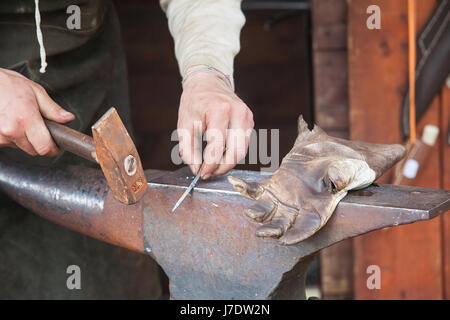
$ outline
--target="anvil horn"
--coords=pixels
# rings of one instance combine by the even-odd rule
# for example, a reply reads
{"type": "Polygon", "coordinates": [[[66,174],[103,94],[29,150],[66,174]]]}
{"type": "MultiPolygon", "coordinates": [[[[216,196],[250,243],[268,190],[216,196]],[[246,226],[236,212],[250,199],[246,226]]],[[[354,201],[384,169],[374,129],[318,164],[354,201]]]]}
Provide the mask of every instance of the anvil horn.
{"type": "MultiPolygon", "coordinates": [[[[344,239],[353,237],[377,229],[430,219],[449,209],[450,205],[450,191],[383,185],[374,185],[363,190],[351,193],[341,201],[332,217],[322,229],[310,238],[293,246],[283,246],[271,238],[257,238],[254,234],[258,223],[249,220],[241,212],[252,203],[233,190],[225,176],[200,182],[174,214],[170,212],[172,206],[188,185],[192,177],[186,168],[173,172],[154,170],[146,170],[149,192],[135,205],[123,205],[114,199],[100,170],[73,166],[56,168],[28,167],[0,161],[0,189],[23,206],[43,217],[65,227],[115,245],[151,255],[166,272],[170,280],[171,298],[178,299],[297,299],[305,298],[304,284],[307,268],[314,254],[321,249],[344,239]]],[[[261,181],[267,177],[256,172],[233,171],[229,174],[251,181],[261,181]]]]}

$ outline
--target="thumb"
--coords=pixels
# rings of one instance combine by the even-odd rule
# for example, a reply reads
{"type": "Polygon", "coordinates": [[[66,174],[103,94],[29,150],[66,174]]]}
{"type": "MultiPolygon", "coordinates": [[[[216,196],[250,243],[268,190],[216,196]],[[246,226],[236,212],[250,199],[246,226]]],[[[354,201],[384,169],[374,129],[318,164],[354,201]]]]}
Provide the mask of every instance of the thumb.
{"type": "Polygon", "coordinates": [[[75,116],[71,113],[65,110],[52,100],[43,87],[36,83],[34,83],[30,86],[35,94],[39,107],[41,114],[47,119],[55,121],[55,122],[64,123],[74,120],[75,116]]]}

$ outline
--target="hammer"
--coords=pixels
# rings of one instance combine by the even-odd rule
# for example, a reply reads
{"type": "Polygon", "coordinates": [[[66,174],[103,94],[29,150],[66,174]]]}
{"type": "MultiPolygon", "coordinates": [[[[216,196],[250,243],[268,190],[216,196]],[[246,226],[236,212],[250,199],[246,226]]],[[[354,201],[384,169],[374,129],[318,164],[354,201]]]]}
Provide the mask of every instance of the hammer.
{"type": "Polygon", "coordinates": [[[147,188],[147,182],[141,162],[138,153],[134,144],[115,108],[110,108],[92,127],[93,138],[68,127],[49,120],[44,120],[54,140],[58,147],[93,162],[100,164],[104,175],[115,199],[125,204],[134,204],[144,195],[147,188]]]}

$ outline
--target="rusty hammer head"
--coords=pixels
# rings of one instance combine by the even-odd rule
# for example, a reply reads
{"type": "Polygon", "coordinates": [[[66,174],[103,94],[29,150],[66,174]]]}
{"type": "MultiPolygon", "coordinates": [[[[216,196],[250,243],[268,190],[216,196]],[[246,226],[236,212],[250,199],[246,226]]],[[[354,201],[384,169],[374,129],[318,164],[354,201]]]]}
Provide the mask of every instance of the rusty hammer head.
{"type": "Polygon", "coordinates": [[[97,162],[99,163],[110,187],[112,193],[117,200],[126,204],[134,204],[144,195],[147,188],[147,182],[139,155],[133,142],[118,114],[115,108],[110,108],[92,127],[93,139],[96,151],[97,162]]]}

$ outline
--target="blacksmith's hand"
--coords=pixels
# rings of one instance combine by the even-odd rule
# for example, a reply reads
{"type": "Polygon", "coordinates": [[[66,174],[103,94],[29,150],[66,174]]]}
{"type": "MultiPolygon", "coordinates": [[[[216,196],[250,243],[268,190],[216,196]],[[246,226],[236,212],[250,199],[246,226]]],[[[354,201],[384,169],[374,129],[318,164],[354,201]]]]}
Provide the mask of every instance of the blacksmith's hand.
{"type": "Polygon", "coordinates": [[[30,155],[53,156],[57,155],[59,151],[52,138],[43,120],[43,116],[48,119],[61,123],[65,123],[74,119],[74,115],[66,111],[51,99],[44,88],[40,85],[28,79],[17,72],[0,68],[0,147],[18,147],[30,155]]]}
{"type": "Polygon", "coordinates": [[[192,172],[196,175],[201,166],[201,177],[206,180],[210,177],[224,174],[233,168],[239,161],[245,157],[248,149],[251,131],[254,125],[252,112],[247,106],[233,91],[224,79],[211,72],[195,72],[183,80],[183,92],[181,98],[178,117],[177,131],[180,143],[180,154],[185,163],[189,165],[192,172]],[[206,142],[206,146],[203,153],[201,140],[204,135],[206,142]]]}

